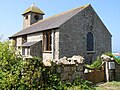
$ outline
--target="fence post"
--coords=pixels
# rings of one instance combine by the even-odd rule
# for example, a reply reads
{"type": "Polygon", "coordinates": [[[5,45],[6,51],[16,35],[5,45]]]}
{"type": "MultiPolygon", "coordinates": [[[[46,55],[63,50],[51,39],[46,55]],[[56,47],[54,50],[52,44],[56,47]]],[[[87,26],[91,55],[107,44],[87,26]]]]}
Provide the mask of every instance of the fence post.
{"type": "Polygon", "coordinates": [[[105,72],[106,80],[107,82],[115,80],[115,62],[113,61],[106,61],[105,64],[105,72]]]}
{"type": "Polygon", "coordinates": [[[106,81],[109,82],[109,72],[108,61],[106,61],[105,64],[105,71],[106,81]]]}

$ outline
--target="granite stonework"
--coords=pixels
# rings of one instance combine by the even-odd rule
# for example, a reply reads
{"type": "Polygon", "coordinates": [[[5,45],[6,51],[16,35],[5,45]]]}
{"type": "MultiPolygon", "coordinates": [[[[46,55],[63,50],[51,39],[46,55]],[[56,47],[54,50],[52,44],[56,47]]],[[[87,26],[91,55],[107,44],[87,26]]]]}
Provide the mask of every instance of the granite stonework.
{"type": "Polygon", "coordinates": [[[31,56],[35,56],[41,58],[42,56],[42,41],[40,41],[30,47],[30,52],[31,56]]]}
{"type": "Polygon", "coordinates": [[[83,68],[83,64],[76,64],[78,65],[74,64],[70,65],[69,64],[67,65],[62,65],[57,68],[57,71],[60,75],[62,81],[67,82],[71,82],[77,78],[77,77],[84,78],[83,68]]]}
{"type": "Polygon", "coordinates": [[[43,34],[41,33],[34,33],[36,34],[31,34],[27,35],[27,42],[38,41],[42,41],[43,37],[43,34]]]}
{"type": "Polygon", "coordinates": [[[48,67],[52,69],[51,70],[54,68],[57,73],[58,73],[60,77],[63,82],[71,82],[77,78],[78,77],[82,78],[83,80],[84,78],[84,72],[83,74],[84,70],[84,58],[83,57],[78,55],[79,56],[74,56],[70,58],[65,57],[61,58],[53,63],[56,63],[58,65],[54,67],[51,67],[51,64],[52,65],[50,60],[43,61],[43,64],[46,66],[50,66],[48,67]]]}
{"type": "Polygon", "coordinates": [[[60,61],[61,65],[57,68],[57,71],[60,75],[62,81],[67,82],[71,82],[77,78],[75,77],[79,77],[83,79],[84,77],[84,72],[83,74],[84,70],[84,67],[83,69],[84,65],[84,58],[83,58],[79,56],[76,57],[78,58],[72,58],[74,57],[70,58],[64,58],[60,59],[61,63],[60,61]]]}
{"type": "Polygon", "coordinates": [[[52,52],[43,52],[43,61],[50,60],[52,60],[52,52]]]}
{"type": "Polygon", "coordinates": [[[18,47],[22,45],[22,37],[17,37],[16,44],[17,48],[18,47]]]}
{"type": "Polygon", "coordinates": [[[85,62],[88,63],[92,63],[98,55],[99,55],[104,52],[111,52],[111,35],[107,29],[98,16],[95,12],[93,8],[90,6],[88,7],[77,14],[67,21],[62,25],[60,26],[59,31],[59,58],[63,57],[65,56],[70,57],[74,55],[80,55],[84,56],[86,60],[85,62]],[[87,52],[87,33],[91,31],[94,36],[94,51],[92,52],[87,52]]]}
{"type": "Polygon", "coordinates": [[[120,64],[116,63],[115,66],[115,79],[116,81],[120,81],[120,64]]]}
{"type": "Polygon", "coordinates": [[[54,31],[54,37],[53,41],[54,39],[53,43],[54,41],[53,45],[54,43],[53,48],[53,53],[54,51],[53,55],[53,59],[58,60],[59,58],[59,29],[58,29],[54,31]]]}
{"type": "Polygon", "coordinates": [[[75,55],[80,55],[84,57],[85,59],[85,63],[91,64],[95,59],[96,61],[96,57],[103,53],[107,52],[111,52],[111,37],[112,37],[110,33],[94,10],[90,4],[88,5],[82,6],[82,7],[71,10],[54,16],[46,19],[42,19],[42,16],[40,16],[40,19],[37,23],[35,20],[34,16],[39,14],[37,13],[32,13],[30,12],[23,15],[24,19],[23,24],[23,30],[10,37],[10,39],[14,38],[18,39],[16,40],[17,44],[16,45],[17,49],[19,48],[19,49],[22,54],[22,51],[23,50],[18,47],[22,46],[22,37],[27,36],[27,42],[40,41],[41,41],[41,45],[36,45],[37,48],[39,46],[38,50],[40,50],[38,53],[38,51],[31,55],[37,55],[35,56],[41,55],[38,57],[40,57],[44,60],[58,60],[63,57],[65,56],[69,58],[75,55]],[[51,51],[43,51],[43,45],[45,45],[45,43],[43,43],[43,32],[48,32],[46,31],[51,31],[51,40],[51,51]],[[94,45],[93,44],[94,50],[92,51],[87,51],[87,35],[90,31],[93,35],[93,39],[94,45]],[[30,27],[27,26],[31,25],[30,26],[30,27]],[[42,54],[42,55],[40,54],[41,52],[42,54]]]}
{"type": "Polygon", "coordinates": [[[33,24],[37,22],[38,20],[34,19],[35,15],[38,15],[39,16],[39,20],[44,19],[43,18],[43,15],[36,13],[31,13],[33,12],[29,13],[28,12],[25,16],[24,14],[23,21],[23,30],[33,24]]]}

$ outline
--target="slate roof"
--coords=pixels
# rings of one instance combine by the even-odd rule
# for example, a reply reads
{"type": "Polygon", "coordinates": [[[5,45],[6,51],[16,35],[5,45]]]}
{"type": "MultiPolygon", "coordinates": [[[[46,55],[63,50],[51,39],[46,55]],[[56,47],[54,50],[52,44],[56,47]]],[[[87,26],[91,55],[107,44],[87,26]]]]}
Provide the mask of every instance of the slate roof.
{"type": "Polygon", "coordinates": [[[51,29],[58,28],[68,20],[81,11],[87,7],[91,5],[90,4],[88,5],[87,5],[77,8],[64,12],[60,14],[55,15],[46,19],[40,20],[37,22],[33,24],[27,28],[18,32],[12,36],[8,38],[10,38],[15,37],[23,35],[25,35],[38,32],[51,29]]]}
{"type": "Polygon", "coordinates": [[[30,12],[40,13],[40,14],[44,15],[44,12],[41,10],[33,3],[31,6],[32,7],[30,7],[24,11],[22,15],[23,15],[30,12]]]}
{"type": "Polygon", "coordinates": [[[40,41],[34,41],[32,42],[27,42],[21,45],[24,47],[28,47],[33,45],[37,43],[38,42],[40,41]]]}

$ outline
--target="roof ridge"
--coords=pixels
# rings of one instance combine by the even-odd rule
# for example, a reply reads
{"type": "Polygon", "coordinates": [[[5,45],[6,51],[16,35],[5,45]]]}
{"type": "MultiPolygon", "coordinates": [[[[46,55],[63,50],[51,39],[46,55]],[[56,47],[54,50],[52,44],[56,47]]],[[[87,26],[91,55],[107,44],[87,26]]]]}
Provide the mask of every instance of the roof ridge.
{"type": "MultiPolygon", "coordinates": [[[[83,9],[90,5],[91,4],[86,4],[88,5],[77,7],[79,8],[74,8],[70,10],[65,11],[58,14],[55,14],[55,15],[42,19],[44,20],[54,17],[56,17],[63,14],[71,12],[78,9],[83,9]]],[[[40,21],[41,21],[41,20],[40,19],[40,21]]]]}
{"type": "Polygon", "coordinates": [[[14,37],[27,34],[38,32],[45,30],[56,28],[58,28],[59,27],[71,18],[83,10],[87,7],[91,5],[89,4],[76,8],[70,10],[57,14],[54,15],[49,17],[42,20],[40,20],[37,22],[22,30],[18,32],[12,36],[10,37],[14,37]]]}
{"type": "Polygon", "coordinates": [[[67,13],[78,9],[83,9],[90,5],[91,4],[89,4],[75,8],[62,12],[58,14],[56,14],[52,16],[48,17],[42,20],[45,20],[51,18],[55,16],[59,16],[59,15],[67,13]]]}
{"type": "MultiPolygon", "coordinates": [[[[30,27],[35,25],[39,23],[52,18],[57,17],[61,15],[64,15],[66,13],[72,12],[72,11],[80,9],[84,9],[90,5],[92,4],[86,4],[86,5],[78,7],[79,8],[74,8],[70,10],[65,11],[58,14],[56,14],[52,16],[42,19],[44,20],[39,20],[39,21],[29,26],[28,28],[30,28],[30,27]]],[[[27,29],[27,28],[26,27],[26,29],[27,29]]],[[[25,30],[25,29],[24,28],[24,30],[25,30]]]]}

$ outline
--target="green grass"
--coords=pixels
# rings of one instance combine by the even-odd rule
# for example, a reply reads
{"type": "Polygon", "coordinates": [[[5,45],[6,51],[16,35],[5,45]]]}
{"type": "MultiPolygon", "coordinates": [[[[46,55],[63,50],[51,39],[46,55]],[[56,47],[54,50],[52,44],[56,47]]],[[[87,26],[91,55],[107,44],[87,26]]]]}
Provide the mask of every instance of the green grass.
{"type": "Polygon", "coordinates": [[[120,90],[120,82],[112,81],[114,82],[109,82],[102,84],[98,86],[96,86],[96,90],[120,90]]]}

